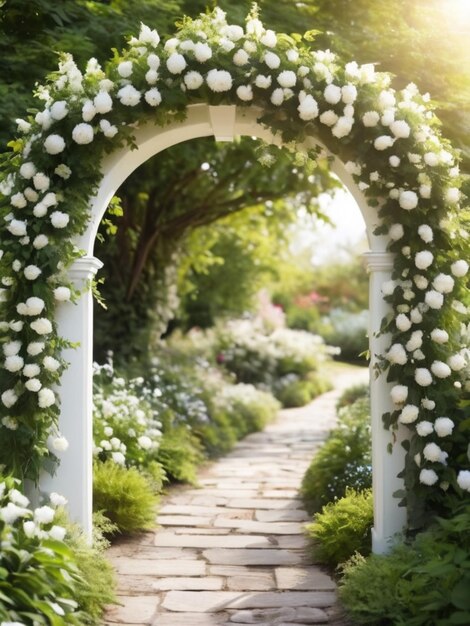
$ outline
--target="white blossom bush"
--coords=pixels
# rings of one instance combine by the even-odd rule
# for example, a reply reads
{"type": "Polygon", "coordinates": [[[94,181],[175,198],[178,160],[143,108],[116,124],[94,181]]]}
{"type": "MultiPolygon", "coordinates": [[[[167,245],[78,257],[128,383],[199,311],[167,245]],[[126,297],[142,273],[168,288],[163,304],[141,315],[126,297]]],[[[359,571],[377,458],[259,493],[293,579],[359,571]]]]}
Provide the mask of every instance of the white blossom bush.
{"type": "MultiPolygon", "coordinates": [[[[72,242],[85,228],[89,217],[88,200],[100,182],[100,163],[103,155],[127,143],[132,147],[134,125],[148,121],[161,125],[184,118],[187,105],[200,102],[260,107],[260,122],[277,133],[294,151],[307,140],[320,141],[327,149],[311,148],[305,159],[324,160],[329,153],[339,157],[382,221],[376,232],[387,237],[395,257],[392,281],[383,285],[383,292],[394,313],[383,323],[383,331],[391,334],[390,348],[383,356],[382,367],[388,370],[389,380],[408,388],[409,403],[419,408],[416,420],[407,425],[413,431],[406,462],[405,481],[409,505],[418,510],[424,501],[441,508],[455,497],[469,497],[465,477],[470,467],[468,455],[468,427],[459,401],[469,390],[464,374],[469,356],[461,342],[460,325],[468,323],[468,241],[464,220],[467,199],[462,191],[457,154],[442,136],[428,94],[420,94],[415,84],[396,90],[389,74],[376,71],[373,64],[344,63],[332,52],[313,49],[310,35],[292,37],[266,29],[254,11],[248,16],[245,27],[227,24],[224,12],[219,9],[193,20],[185,18],[175,36],[162,43],[157,32],[146,26],[103,68],[92,58],[83,73],[66,54],[47,84],[36,89],[41,104],[36,113],[18,121],[19,137],[11,143],[12,152],[3,158],[0,207],[2,275],[0,336],[4,357],[0,383],[1,438],[0,455],[7,468],[22,476],[36,477],[45,458],[56,454],[48,440],[57,423],[60,403],[55,389],[64,366],[60,354],[66,343],[58,336],[53,312],[57,301],[77,297],[65,276],[67,267],[82,254],[72,242]],[[451,434],[440,439],[434,431],[423,437],[416,430],[422,420],[432,423],[445,416],[456,424],[451,434]],[[423,451],[428,442],[437,444],[448,457],[439,461],[424,458],[423,451]],[[438,328],[448,334],[448,341],[434,341],[430,335],[438,328]],[[395,323],[399,313],[409,318],[409,329],[395,323]],[[56,369],[45,366],[45,357],[53,357],[56,369]]],[[[387,427],[400,423],[401,405],[384,418],[387,427]]]]}
{"type": "Polygon", "coordinates": [[[28,499],[19,490],[20,486],[18,481],[10,477],[0,481],[0,569],[1,573],[0,592],[0,620],[2,624],[16,624],[24,626],[33,626],[37,624],[53,623],[59,626],[66,624],[81,624],[84,617],[75,599],[77,595],[77,585],[83,585],[74,555],[64,542],[66,529],[56,522],[57,508],[66,504],[66,499],[56,493],[51,494],[49,503],[32,509],[28,499]]]}

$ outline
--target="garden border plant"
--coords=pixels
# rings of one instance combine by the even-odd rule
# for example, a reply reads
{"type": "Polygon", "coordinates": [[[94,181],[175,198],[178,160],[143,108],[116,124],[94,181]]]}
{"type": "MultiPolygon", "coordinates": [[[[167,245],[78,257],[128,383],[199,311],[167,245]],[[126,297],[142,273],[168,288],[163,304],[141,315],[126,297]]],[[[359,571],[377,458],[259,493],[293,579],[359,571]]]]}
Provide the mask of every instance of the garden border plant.
{"type": "MultiPolygon", "coordinates": [[[[62,57],[58,69],[37,92],[42,108],[17,124],[22,136],[11,143],[12,152],[3,157],[0,212],[2,222],[0,264],[2,279],[0,337],[4,354],[0,379],[1,457],[8,470],[20,476],[36,479],[43,463],[68,444],[57,431],[59,400],[55,388],[66,365],[60,353],[67,344],[56,332],[55,303],[78,297],[67,277],[66,270],[82,254],[72,242],[86,227],[89,217],[88,204],[101,179],[100,164],[104,156],[127,144],[133,147],[133,133],[137,123],[152,122],[161,126],[183,119],[191,103],[228,104],[261,108],[259,122],[282,136],[282,143],[293,150],[310,136],[340,158],[382,220],[376,234],[387,234],[394,257],[393,280],[383,286],[384,297],[391,303],[394,315],[384,321],[382,331],[392,333],[389,349],[382,355],[381,368],[389,368],[389,380],[397,383],[391,391],[396,410],[385,416],[385,425],[408,424],[412,432],[404,474],[410,514],[421,511],[424,500],[441,509],[450,497],[469,496],[470,478],[466,426],[458,405],[463,388],[468,390],[468,354],[462,346],[461,325],[466,320],[468,291],[466,285],[468,241],[460,229],[465,213],[457,155],[441,134],[428,97],[411,84],[399,92],[392,88],[390,74],[376,72],[373,64],[341,63],[332,52],[312,49],[313,34],[295,35],[277,34],[263,26],[254,8],[244,27],[227,24],[221,9],[193,20],[184,18],[176,34],[163,45],[157,32],[144,25],[121,53],[116,52],[104,71],[93,58],[82,74],[69,54],[62,57]]],[[[322,147],[295,156],[297,162],[311,166],[327,158],[322,147]]],[[[264,162],[274,159],[277,147],[266,150],[264,162]]]]}

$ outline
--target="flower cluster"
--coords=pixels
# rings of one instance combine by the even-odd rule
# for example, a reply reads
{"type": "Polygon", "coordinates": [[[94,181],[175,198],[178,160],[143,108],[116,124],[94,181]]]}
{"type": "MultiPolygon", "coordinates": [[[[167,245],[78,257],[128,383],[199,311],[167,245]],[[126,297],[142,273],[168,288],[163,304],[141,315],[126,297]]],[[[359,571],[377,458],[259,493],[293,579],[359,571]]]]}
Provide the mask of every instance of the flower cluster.
{"type": "MultiPolygon", "coordinates": [[[[457,424],[461,417],[458,407],[461,391],[468,393],[468,354],[461,344],[460,326],[468,315],[468,291],[466,287],[468,239],[460,227],[459,212],[464,204],[457,155],[441,136],[427,94],[421,95],[413,83],[397,92],[388,74],[376,71],[373,64],[342,63],[331,51],[312,50],[310,44],[266,29],[255,12],[248,16],[245,27],[227,24],[224,12],[217,8],[212,14],[185,20],[175,36],[162,43],[157,32],[143,25],[138,37],[130,38],[128,47],[103,70],[93,58],[82,73],[68,54],[64,56],[47,86],[37,89],[42,105],[35,116],[18,120],[19,139],[4,171],[0,187],[1,252],[0,335],[4,357],[0,391],[1,455],[10,468],[27,464],[35,474],[45,450],[49,429],[57,421],[58,401],[54,388],[63,369],[59,351],[67,344],[57,336],[54,320],[55,305],[74,296],[63,272],[80,253],[72,243],[87,224],[87,200],[100,180],[99,163],[103,155],[131,140],[136,121],[147,118],[164,125],[191,103],[254,105],[263,110],[263,122],[287,141],[309,147],[313,159],[318,150],[311,147],[317,138],[341,160],[361,191],[377,206],[381,223],[376,232],[387,237],[395,257],[393,280],[383,285],[384,297],[392,304],[394,315],[383,327],[393,338],[381,365],[389,370],[389,379],[408,388],[410,404],[419,410],[414,421],[400,403],[388,418],[389,424],[408,423],[419,440],[418,425],[445,417],[457,424]],[[356,157],[350,161],[352,145],[356,157]]],[[[422,485],[465,490],[468,461],[455,462],[466,455],[456,431],[442,438],[435,429],[424,437],[418,471],[422,485]],[[429,442],[438,445],[444,454],[423,453],[429,442]]],[[[416,484],[411,476],[406,485],[416,484]]]]}

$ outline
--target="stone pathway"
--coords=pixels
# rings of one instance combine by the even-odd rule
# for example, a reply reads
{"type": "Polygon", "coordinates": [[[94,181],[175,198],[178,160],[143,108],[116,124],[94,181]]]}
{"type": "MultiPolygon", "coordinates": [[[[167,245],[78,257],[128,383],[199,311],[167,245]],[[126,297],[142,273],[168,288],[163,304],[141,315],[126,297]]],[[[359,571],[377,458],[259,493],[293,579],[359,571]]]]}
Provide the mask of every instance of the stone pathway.
{"type": "Polygon", "coordinates": [[[107,625],[196,626],[235,626],[239,624],[257,624],[261,626],[303,626],[313,624],[344,624],[336,604],[335,583],[320,568],[310,565],[302,526],[309,519],[298,496],[298,487],[313,455],[335,422],[335,404],[341,391],[350,385],[368,381],[368,372],[363,368],[346,368],[341,365],[334,375],[335,390],[321,396],[305,407],[281,411],[277,420],[262,432],[253,434],[238,443],[232,452],[200,472],[199,487],[172,487],[162,501],[157,520],[160,527],[137,538],[122,540],[110,549],[109,555],[118,573],[118,590],[120,606],[110,608],[105,619],[107,625]]]}

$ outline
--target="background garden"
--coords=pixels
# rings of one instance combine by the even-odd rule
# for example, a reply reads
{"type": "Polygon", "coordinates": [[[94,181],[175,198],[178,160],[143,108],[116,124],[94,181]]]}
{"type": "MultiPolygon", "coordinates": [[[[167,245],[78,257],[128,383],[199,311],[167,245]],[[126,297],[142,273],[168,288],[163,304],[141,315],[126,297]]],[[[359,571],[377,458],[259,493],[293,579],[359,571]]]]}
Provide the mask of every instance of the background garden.
{"type": "MultiPolygon", "coordinates": [[[[105,262],[96,289],[95,326],[94,431],[95,453],[94,492],[97,537],[92,550],[65,518],[59,495],[32,512],[14,479],[6,476],[1,493],[2,570],[0,581],[0,617],[3,623],[99,623],[102,604],[110,600],[111,575],[102,558],[105,537],[147,529],[153,522],[158,496],[171,482],[194,482],[198,465],[229,450],[236,440],[271,421],[281,406],[301,406],[329,388],[328,363],[333,357],[366,364],[367,275],[357,251],[349,250],[345,260],[312,267],[310,249],[299,246],[299,231],[316,226],[323,213],[318,194],[336,195],[339,182],[325,169],[307,170],[284,151],[267,150],[248,138],[227,145],[203,139],[169,149],[143,165],[124,183],[101,226],[96,256],[105,262]]],[[[339,570],[343,600],[357,623],[462,624],[470,622],[470,608],[465,591],[470,584],[469,505],[456,500],[450,520],[442,521],[388,557],[368,557],[372,516],[368,391],[357,388],[341,400],[338,424],[304,479],[303,496],[315,519],[308,532],[312,535],[314,558],[339,570]]],[[[318,48],[334,48],[345,60],[372,61],[433,94],[444,132],[462,152],[461,171],[468,174],[470,151],[468,143],[470,77],[465,59],[465,31],[454,26],[458,3],[424,2],[382,2],[316,2],[295,5],[290,2],[262,3],[262,19],[269,28],[297,33],[311,24],[318,48]],[[442,37],[443,23],[453,35],[442,37]]],[[[126,35],[138,32],[141,21],[169,34],[176,19],[206,9],[202,2],[117,2],[30,2],[26,14],[23,1],[6,1],[1,4],[0,136],[3,151],[16,132],[15,116],[34,105],[29,93],[57,63],[57,51],[71,51],[80,66],[91,56],[105,62],[112,47],[120,48],[126,35]]],[[[231,19],[241,24],[249,8],[248,3],[220,3],[231,19]]],[[[58,451],[63,444],[57,440],[50,445],[58,451]]]]}

